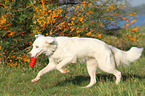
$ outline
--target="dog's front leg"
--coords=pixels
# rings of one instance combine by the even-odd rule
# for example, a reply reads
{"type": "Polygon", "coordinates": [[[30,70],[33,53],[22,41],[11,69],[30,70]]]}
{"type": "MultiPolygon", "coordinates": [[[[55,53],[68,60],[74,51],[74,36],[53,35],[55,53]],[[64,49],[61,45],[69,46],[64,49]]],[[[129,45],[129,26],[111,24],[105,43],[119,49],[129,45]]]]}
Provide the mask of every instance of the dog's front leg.
{"type": "Polygon", "coordinates": [[[56,67],[56,69],[60,71],[61,73],[65,73],[70,71],[69,70],[65,68],[66,69],[62,69],[62,67],[69,63],[71,63],[74,59],[71,57],[70,57],[63,59],[56,67]]]}
{"type": "Polygon", "coordinates": [[[54,69],[55,69],[56,65],[53,61],[53,60],[50,59],[49,62],[50,62],[46,67],[41,70],[40,70],[35,79],[34,79],[30,82],[34,83],[38,81],[42,75],[54,69]]]}

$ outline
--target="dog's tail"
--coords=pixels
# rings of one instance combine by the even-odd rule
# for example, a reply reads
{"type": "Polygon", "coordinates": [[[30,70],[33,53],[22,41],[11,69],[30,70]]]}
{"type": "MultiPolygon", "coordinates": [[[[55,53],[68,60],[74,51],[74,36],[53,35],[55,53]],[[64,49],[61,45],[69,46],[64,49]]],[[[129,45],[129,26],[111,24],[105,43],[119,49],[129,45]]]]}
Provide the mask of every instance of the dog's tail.
{"type": "Polygon", "coordinates": [[[142,54],[143,48],[132,47],[131,49],[127,51],[123,51],[118,49],[114,47],[109,45],[109,46],[111,49],[114,55],[114,60],[115,58],[116,64],[117,66],[124,65],[124,66],[129,65],[129,63],[134,61],[140,58],[141,54],[142,54]]]}

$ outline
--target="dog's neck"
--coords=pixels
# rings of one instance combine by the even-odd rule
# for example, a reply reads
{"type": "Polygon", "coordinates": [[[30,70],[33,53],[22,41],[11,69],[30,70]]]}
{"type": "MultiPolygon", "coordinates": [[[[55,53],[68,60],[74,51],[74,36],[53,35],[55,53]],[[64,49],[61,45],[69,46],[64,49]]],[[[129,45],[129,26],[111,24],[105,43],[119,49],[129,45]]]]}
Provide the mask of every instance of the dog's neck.
{"type": "Polygon", "coordinates": [[[45,54],[49,56],[52,56],[55,51],[56,51],[57,47],[57,43],[55,41],[51,46],[46,52],[45,54]]]}

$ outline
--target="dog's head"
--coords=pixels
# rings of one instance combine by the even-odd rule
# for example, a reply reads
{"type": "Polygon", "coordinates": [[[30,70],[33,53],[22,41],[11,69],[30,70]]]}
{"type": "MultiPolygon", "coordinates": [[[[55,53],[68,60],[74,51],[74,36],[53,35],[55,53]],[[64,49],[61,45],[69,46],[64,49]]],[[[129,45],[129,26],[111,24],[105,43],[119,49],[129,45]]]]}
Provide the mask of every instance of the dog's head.
{"type": "Polygon", "coordinates": [[[50,55],[56,48],[55,39],[52,37],[46,37],[42,35],[38,34],[40,35],[35,35],[36,39],[33,44],[33,47],[31,51],[30,52],[30,56],[32,57],[36,57],[40,55],[41,53],[45,53],[46,55],[50,55]]]}

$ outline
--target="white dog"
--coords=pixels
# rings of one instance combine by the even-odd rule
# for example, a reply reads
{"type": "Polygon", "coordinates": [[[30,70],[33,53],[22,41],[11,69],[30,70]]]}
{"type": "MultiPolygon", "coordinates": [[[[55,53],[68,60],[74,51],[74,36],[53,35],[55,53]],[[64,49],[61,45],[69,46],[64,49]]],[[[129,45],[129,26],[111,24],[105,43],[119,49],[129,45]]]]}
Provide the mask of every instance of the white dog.
{"type": "Polygon", "coordinates": [[[140,57],[143,50],[143,48],[132,47],[129,51],[124,51],[120,50],[97,39],[90,38],[66,37],[51,37],[47,36],[46,38],[45,36],[38,34],[40,35],[35,35],[36,39],[33,44],[33,48],[30,53],[31,58],[32,57],[36,57],[43,53],[49,56],[49,63],[45,68],[40,71],[39,72],[35,79],[32,80],[33,83],[37,82],[43,74],[44,74],[54,69],[56,69],[63,73],[69,72],[69,70],[67,69],[62,69],[63,66],[70,63],[75,63],[80,59],[85,59],[87,64],[87,69],[90,76],[90,83],[86,86],[83,88],[90,87],[96,83],[96,71],[97,67],[98,67],[105,72],[113,74],[116,76],[116,83],[117,85],[120,81],[121,77],[121,72],[115,69],[115,63],[116,65],[116,66],[123,65],[129,65],[129,63],[134,61],[138,59],[140,57]]]}

